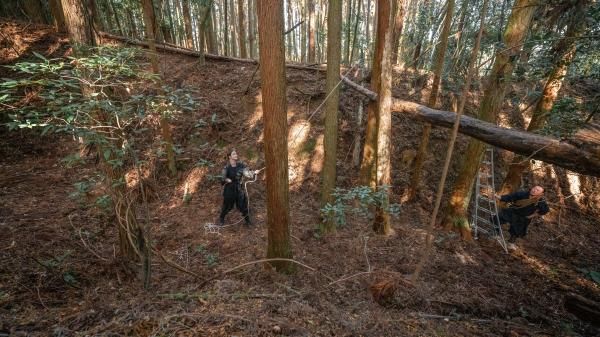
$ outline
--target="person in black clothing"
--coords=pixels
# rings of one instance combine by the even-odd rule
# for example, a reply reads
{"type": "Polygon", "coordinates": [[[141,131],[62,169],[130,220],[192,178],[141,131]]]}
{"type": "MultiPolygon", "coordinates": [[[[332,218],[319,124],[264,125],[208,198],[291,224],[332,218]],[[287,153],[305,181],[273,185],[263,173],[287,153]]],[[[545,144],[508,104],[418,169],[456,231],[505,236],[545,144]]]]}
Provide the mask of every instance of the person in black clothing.
{"type": "Polygon", "coordinates": [[[224,199],[220,215],[220,225],[224,225],[225,217],[229,211],[231,211],[235,205],[244,217],[246,226],[251,224],[248,207],[248,201],[246,193],[242,184],[244,177],[249,178],[253,178],[259,171],[250,171],[243,162],[239,161],[238,155],[235,149],[231,151],[230,150],[228,158],[229,162],[223,169],[221,178],[221,182],[223,186],[223,195],[224,199]]]}
{"type": "Polygon", "coordinates": [[[549,207],[544,198],[544,189],[540,186],[535,186],[528,191],[521,191],[501,196],[496,194],[496,198],[503,202],[509,203],[509,207],[501,209],[497,217],[494,217],[494,222],[498,231],[500,228],[500,224],[509,223],[510,243],[514,243],[517,238],[524,237],[527,233],[528,226],[533,218],[544,215],[549,212],[549,207]]]}

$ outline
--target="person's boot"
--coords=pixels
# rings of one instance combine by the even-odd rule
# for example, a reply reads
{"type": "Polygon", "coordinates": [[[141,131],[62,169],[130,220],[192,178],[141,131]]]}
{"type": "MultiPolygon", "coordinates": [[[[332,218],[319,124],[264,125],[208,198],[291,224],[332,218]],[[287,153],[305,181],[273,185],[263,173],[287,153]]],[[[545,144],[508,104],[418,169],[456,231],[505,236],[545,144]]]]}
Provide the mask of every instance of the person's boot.
{"type": "Polygon", "coordinates": [[[225,217],[220,217],[219,221],[218,225],[219,223],[219,226],[224,226],[225,219],[223,218],[225,217]]]}
{"type": "Polygon", "coordinates": [[[253,225],[249,215],[247,215],[243,218],[245,219],[245,225],[247,226],[251,226],[253,225]]]}

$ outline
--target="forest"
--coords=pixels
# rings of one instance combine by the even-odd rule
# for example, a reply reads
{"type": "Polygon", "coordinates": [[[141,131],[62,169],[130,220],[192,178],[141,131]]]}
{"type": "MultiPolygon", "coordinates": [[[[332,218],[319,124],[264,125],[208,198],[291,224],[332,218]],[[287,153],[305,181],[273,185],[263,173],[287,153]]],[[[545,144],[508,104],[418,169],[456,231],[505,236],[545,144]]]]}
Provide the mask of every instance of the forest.
{"type": "Polygon", "coordinates": [[[0,1],[0,306],[0,337],[27,336],[511,336],[600,336],[600,22],[600,1],[590,0],[5,0],[0,1]]]}

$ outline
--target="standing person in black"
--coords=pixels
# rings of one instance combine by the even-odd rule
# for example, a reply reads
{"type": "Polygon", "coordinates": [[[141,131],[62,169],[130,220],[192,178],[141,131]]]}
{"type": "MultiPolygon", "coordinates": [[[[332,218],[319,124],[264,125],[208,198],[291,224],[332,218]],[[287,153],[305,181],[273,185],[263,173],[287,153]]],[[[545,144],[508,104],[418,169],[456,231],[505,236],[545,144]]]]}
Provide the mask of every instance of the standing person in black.
{"type": "Polygon", "coordinates": [[[521,191],[501,196],[496,194],[496,198],[503,202],[509,203],[509,207],[500,210],[497,218],[495,217],[494,221],[499,230],[500,224],[510,223],[509,231],[510,235],[509,243],[514,243],[517,238],[524,237],[527,233],[528,226],[533,218],[544,215],[549,212],[549,207],[544,197],[544,189],[540,186],[534,186],[528,191],[521,191]]]}
{"type": "Polygon", "coordinates": [[[243,184],[243,178],[253,178],[259,171],[250,171],[243,162],[239,161],[238,155],[235,149],[234,149],[229,152],[228,158],[229,162],[223,169],[221,178],[221,182],[223,186],[223,195],[224,199],[220,215],[220,225],[224,225],[226,215],[235,205],[244,217],[245,223],[248,227],[252,224],[250,219],[248,207],[248,200],[243,184]]]}

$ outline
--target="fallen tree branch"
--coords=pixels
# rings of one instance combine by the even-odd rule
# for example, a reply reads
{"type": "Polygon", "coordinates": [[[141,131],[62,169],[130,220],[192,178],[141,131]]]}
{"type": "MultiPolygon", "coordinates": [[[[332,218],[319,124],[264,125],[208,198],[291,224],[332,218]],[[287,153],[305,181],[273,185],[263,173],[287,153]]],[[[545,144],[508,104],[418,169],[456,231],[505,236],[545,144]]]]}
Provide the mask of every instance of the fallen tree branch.
{"type": "MultiPolygon", "coordinates": [[[[523,131],[500,127],[494,124],[466,116],[462,116],[459,125],[459,132],[491,145],[522,155],[574,171],[582,174],[600,177],[600,143],[597,141],[600,137],[597,130],[593,128],[581,130],[585,137],[573,139],[579,144],[575,145],[567,141],[561,141],[557,139],[523,131]]],[[[452,112],[432,109],[416,103],[393,98],[392,107],[392,112],[404,113],[412,118],[435,125],[448,128],[452,127],[456,114],[452,112]]],[[[342,79],[353,89],[363,94],[372,100],[376,100],[377,96],[374,92],[353,82],[347,78],[342,79]]]]}
{"type": "MultiPolygon", "coordinates": [[[[155,49],[194,57],[202,56],[200,52],[167,43],[157,43],[155,49]]],[[[204,56],[207,59],[224,61],[243,62],[241,63],[259,64],[258,60],[217,55],[205,53],[204,56]]],[[[140,46],[148,48],[148,43],[134,39],[111,34],[103,32],[99,34],[106,38],[126,43],[128,44],[140,46]]],[[[294,69],[307,70],[314,70],[324,72],[326,71],[326,67],[321,66],[315,67],[293,64],[286,64],[286,67],[294,69]]]]}

